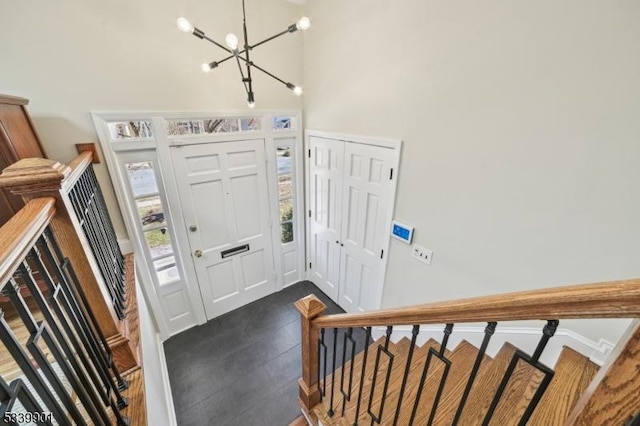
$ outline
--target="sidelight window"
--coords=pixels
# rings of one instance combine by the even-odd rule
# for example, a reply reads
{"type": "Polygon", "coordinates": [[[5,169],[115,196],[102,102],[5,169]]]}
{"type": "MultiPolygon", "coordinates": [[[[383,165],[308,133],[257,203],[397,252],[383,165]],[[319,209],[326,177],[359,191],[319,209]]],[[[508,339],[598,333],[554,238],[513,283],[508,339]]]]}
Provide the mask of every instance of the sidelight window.
{"type": "Polygon", "coordinates": [[[293,181],[293,174],[292,151],[290,147],[277,147],[277,154],[278,191],[279,207],[279,212],[281,231],[281,243],[289,243],[294,241],[294,229],[293,222],[294,218],[293,181]]]}
{"type": "Polygon", "coordinates": [[[149,161],[143,162],[132,162],[125,165],[128,178],[137,211],[137,216],[143,232],[148,252],[153,263],[153,267],[160,285],[165,285],[180,279],[180,274],[177,267],[174,252],[174,248],[168,223],[165,216],[165,208],[159,190],[153,163],[149,161]]]}

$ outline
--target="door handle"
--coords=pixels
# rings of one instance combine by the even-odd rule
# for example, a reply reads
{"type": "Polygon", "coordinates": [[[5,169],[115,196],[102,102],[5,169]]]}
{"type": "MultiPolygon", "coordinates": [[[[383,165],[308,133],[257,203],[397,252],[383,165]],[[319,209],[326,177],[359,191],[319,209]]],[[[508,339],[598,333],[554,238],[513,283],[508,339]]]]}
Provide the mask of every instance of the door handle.
{"type": "Polygon", "coordinates": [[[194,253],[195,256],[199,258],[202,257],[203,253],[201,250],[196,250],[194,253]]]}
{"type": "Polygon", "coordinates": [[[197,231],[197,226],[195,225],[190,225],[189,229],[192,233],[193,232],[197,231]]]}

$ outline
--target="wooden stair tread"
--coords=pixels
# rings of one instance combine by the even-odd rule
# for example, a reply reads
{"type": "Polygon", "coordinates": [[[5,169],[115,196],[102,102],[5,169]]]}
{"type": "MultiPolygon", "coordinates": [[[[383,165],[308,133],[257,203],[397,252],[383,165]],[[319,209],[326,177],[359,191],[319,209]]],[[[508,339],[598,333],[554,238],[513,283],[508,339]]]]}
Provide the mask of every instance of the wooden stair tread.
{"type": "MultiPolygon", "coordinates": [[[[472,345],[468,342],[463,340],[451,353],[447,358],[451,363],[447,379],[444,386],[441,401],[444,396],[451,393],[454,388],[455,383],[467,377],[478,352],[477,348],[472,345]]],[[[440,382],[445,369],[444,364],[437,359],[433,358],[420,400],[414,423],[415,424],[426,424],[430,416],[440,382]]],[[[408,424],[413,407],[403,411],[399,424],[408,424]]],[[[419,383],[419,376],[416,379],[416,387],[419,383]]],[[[411,401],[415,400],[414,396],[411,401]]],[[[435,410],[437,415],[438,409],[435,410]]]]}
{"type": "Polygon", "coordinates": [[[516,347],[509,343],[505,343],[498,353],[485,369],[478,375],[472,388],[462,413],[459,424],[464,425],[481,424],[491,403],[492,398],[496,391],[512,357],[516,350],[516,347]]]}
{"type": "MultiPolygon", "coordinates": [[[[565,346],[555,368],[556,373],[528,424],[535,425],[563,424],[570,412],[599,369],[587,358],[565,346]]],[[[493,360],[485,354],[458,424],[463,425],[474,425],[481,424],[510,362],[517,349],[511,343],[505,343],[493,360]]],[[[463,341],[452,351],[446,350],[445,354],[451,365],[435,415],[433,425],[451,425],[479,350],[467,341],[463,341]]],[[[523,361],[519,361],[494,412],[490,425],[517,425],[543,378],[544,374],[523,361]]],[[[312,410],[314,415],[324,426],[350,426],[354,423],[364,354],[360,351],[355,358],[351,401],[344,401],[339,387],[341,368],[335,370],[336,385],[334,397],[334,416],[328,416],[331,376],[327,376],[327,397],[312,410]]],[[[380,425],[393,425],[411,341],[404,338],[396,343],[389,342],[389,351],[395,355],[380,425]]],[[[399,417],[398,425],[408,425],[425,363],[430,348],[437,351],[441,345],[433,339],[424,345],[415,347],[399,417]]],[[[413,424],[427,424],[444,369],[444,364],[433,356],[413,424]]],[[[378,345],[383,345],[386,338],[382,337],[370,345],[363,385],[363,394],[358,420],[358,424],[369,424],[371,420],[368,410],[378,345]]],[[[385,361],[380,364],[372,407],[374,413],[378,412],[382,397],[381,392],[386,374],[385,361]]],[[[348,360],[343,368],[349,369],[351,364],[348,360]]]]}
{"type": "MultiPolygon", "coordinates": [[[[371,363],[367,365],[367,371],[362,392],[363,396],[360,411],[360,419],[364,416],[369,417],[367,413],[369,399],[372,398],[372,402],[371,406],[374,413],[378,412],[382,397],[382,393],[387,370],[390,362],[386,355],[381,354],[376,379],[376,384],[373,396],[371,394],[375,372],[374,368],[378,349],[375,345],[369,354],[369,359],[371,363]]],[[[394,355],[387,392],[387,399],[392,394],[399,379],[400,383],[404,369],[398,366],[405,366],[411,343],[409,339],[403,338],[397,343],[389,345],[389,351],[394,355]]],[[[355,419],[357,408],[357,400],[358,396],[357,392],[351,399],[345,408],[344,413],[345,419],[355,419]]],[[[383,413],[389,410],[386,400],[383,413]]]]}
{"type": "MultiPolygon", "coordinates": [[[[452,381],[447,386],[440,401],[433,423],[435,425],[451,425],[453,421],[464,392],[470,378],[470,374],[477,357],[477,353],[472,359],[463,360],[463,362],[468,363],[468,369],[461,370],[467,374],[462,375],[457,378],[451,377],[452,381]]],[[[475,379],[473,385],[481,386],[482,382],[478,383],[485,372],[489,370],[493,360],[490,356],[484,354],[478,371],[475,379]]],[[[465,406],[469,399],[468,397],[465,406]]]]}
{"type": "Polygon", "coordinates": [[[588,358],[568,347],[564,347],[555,368],[556,373],[530,420],[528,425],[538,425],[563,424],[569,415],[579,398],[584,392],[597,372],[599,367],[592,362],[588,358]]]}

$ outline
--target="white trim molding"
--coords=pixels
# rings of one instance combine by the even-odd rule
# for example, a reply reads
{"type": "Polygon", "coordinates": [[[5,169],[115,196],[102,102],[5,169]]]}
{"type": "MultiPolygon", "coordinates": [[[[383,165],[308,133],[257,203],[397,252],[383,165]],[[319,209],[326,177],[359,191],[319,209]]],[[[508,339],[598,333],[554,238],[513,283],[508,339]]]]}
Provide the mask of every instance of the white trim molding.
{"type": "MultiPolygon", "coordinates": [[[[554,367],[564,346],[568,347],[587,357],[598,366],[602,366],[612,352],[615,345],[603,339],[595,342],[569,329],[559,328],[550,340],[541,358],[541,362],[550,367],[554,367]]],[[[541,336],[542,327],[502,327],[499,323],[485,353],[493,358],[503,345],[507,342],[528,353],[533,353],[541,336]]],[[[480,347],[484,334],[484,326],[462,326],[455,326],[449,340],[448,348],[453,350],[463,339],[476,347],[480,347]]],[[[432,338],[437,341],[441,341],[443,334],[443,326],[421,326],[416,344],[422,345],[428,340],[432,338]]],[[[405,337],[411,339],[412,326],[398,326],[393,329],[392,340],[396,342],[405,337]]],[[[386,328],[377,326],[372,332],[372,336],[376,340],[384,335],[386,328]]]]}
{"type": "Polygon", "coordinates": [[[122,254],[126,254],[133,253],[133,245],[129,239],[120,239],[117,241],[122,254]]]}

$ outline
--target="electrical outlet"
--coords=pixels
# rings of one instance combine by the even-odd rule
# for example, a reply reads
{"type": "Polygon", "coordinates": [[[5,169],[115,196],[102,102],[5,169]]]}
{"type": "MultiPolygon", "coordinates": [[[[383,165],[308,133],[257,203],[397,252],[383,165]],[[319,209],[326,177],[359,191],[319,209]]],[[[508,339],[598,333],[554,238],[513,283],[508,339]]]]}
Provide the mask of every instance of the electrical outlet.
{"type": "Polygon", "coordinates": [[[430,265],[432,261],[433,252],[423,247],[416,244],[411,245],[411,255],[416,259],[430,265]]]}

